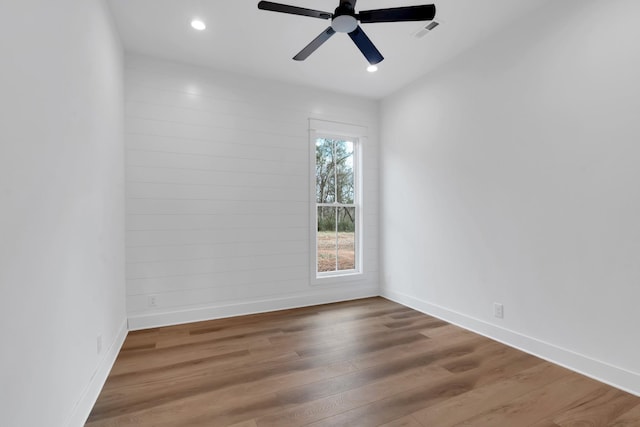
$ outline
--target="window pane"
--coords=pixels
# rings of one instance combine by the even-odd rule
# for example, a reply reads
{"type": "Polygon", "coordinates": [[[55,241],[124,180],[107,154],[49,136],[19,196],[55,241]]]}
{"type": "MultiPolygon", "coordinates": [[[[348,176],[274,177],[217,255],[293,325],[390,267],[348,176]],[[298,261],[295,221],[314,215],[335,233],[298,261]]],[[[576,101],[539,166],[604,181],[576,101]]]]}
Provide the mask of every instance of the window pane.
{"type": "Polygon", "coordinates": [[[335,141],[336,182],[337,202],[345,204],[350,204],[354,203],[354,169],[353,165],[354,159],[354,145],[352,141],[335,141]]]}
{"type": "Polygon", "coordinates": [[[316,139],[316,203],[331,203],[335,202],[335,179],[334,156],[334,141],[321,138],[316,139]]]}
{"type": "Polygon", "coordinates": [[[355,256],[356,252],[355,243],[356,242],[355,237],[355,225],[356,212],[354,207],[343,207],[338,209],[338,221],[337,225],[338,231],[338,240],[337,244],[338,248],[338,270],[351,270],[355,269],[355,256]]]}
{"type": "Polygon", "coordinates": [[[337,268],[337,253],[336,230],[336,218],[337,208],[333,207],[318,207],[317,220],[317,272],[335,271],[337,268]]]}

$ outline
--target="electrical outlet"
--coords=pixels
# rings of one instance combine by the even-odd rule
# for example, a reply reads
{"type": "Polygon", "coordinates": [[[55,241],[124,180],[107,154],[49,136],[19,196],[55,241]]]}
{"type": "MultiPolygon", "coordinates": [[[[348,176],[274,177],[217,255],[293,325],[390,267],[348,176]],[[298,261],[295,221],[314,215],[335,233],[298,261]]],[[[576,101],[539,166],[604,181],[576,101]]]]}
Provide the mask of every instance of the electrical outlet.
{"type": "Polygon", "coordinates": [[[148,307],[157,307],[157,296],[155,295],[152,295],[148,296],[148,307]]]}
{"type": "Polygon", "coordinates": [[[98,355],[101,354],[103,345],[103,341],[102,335],[98,335],[96,340],[97,346],[97,353],[98,355]]]}
{"type": "Polygon", "coordinates": [[[504,318],[504,309],[503,304],[498,303],[494,303],[494,316],[497,318],[504,318]]]}

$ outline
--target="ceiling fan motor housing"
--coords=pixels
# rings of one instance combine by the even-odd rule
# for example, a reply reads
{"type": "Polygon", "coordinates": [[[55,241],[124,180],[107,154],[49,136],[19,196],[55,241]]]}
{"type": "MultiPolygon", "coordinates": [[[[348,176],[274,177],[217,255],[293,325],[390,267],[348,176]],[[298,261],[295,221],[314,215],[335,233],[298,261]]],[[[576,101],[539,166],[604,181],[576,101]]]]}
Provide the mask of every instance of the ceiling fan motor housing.
{"type": "Polygon", "coordinates": [[[349,33],[355,30],[358,26],[358,22],[355,16],[355,1],[347,0],[342,0],[339,6],[336,8],[332,19],[331,26],[336,32],[345,33],[349,33]]]}
{"type": "Polygon", "coordinates": [[[355,30],[358,26],[357,20],[354,16],[348,15],[341,15],[333,18],[331,23],[331,27],[337,32],[344,33],[350,33],[355,30]]]}

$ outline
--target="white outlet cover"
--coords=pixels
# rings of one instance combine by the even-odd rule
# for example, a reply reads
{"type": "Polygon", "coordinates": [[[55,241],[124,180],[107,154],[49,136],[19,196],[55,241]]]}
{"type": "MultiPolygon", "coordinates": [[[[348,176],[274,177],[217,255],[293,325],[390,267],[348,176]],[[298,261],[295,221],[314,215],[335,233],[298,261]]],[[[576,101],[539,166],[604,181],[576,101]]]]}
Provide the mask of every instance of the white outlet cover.
{"type": "Polygon", "coordinates": [[[504,309],[503,304],[498,303],[494,303],[494,316],[497,318],[503,318],[504,316],[504,309]]]}

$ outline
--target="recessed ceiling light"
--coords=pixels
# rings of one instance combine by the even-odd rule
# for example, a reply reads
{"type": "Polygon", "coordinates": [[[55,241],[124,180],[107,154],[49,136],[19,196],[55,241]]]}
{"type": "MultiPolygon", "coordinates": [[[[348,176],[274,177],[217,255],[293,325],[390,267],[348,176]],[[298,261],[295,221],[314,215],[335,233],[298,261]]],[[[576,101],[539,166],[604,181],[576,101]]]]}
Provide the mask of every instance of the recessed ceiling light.
{"type": "Polygon", "coordinates": [[[376,72],[378,69],[379,68],[375,65],[371,65],[367,67],[367,71],[371,73],[376,72]]]}
{"type": "Polygon", "coordinates": [[[195,19],[191,21],[191,26],[195,29],[201,31],[207,28],[204,22],[198,19],[195,19]]]}

